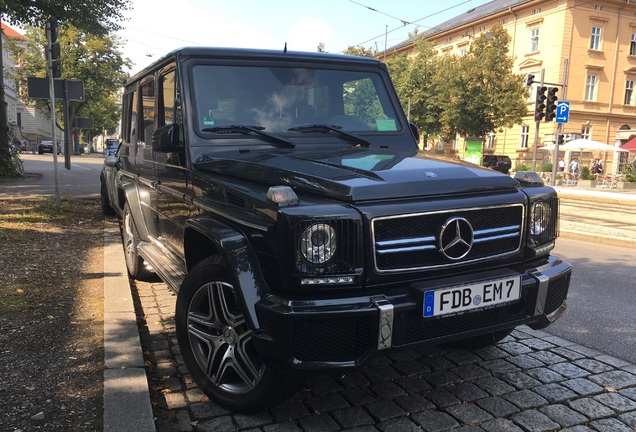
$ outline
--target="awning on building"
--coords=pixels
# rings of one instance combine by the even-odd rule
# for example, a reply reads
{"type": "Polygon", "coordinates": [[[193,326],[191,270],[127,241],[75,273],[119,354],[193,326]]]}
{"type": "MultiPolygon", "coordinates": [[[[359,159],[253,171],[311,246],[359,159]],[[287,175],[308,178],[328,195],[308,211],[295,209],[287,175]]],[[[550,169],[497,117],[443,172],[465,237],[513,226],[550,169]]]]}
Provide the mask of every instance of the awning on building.
{"type": "Polygon", "coordinates": [[[632,152],[636,152],[636,138],[632,138],[632,139],[622,146],[621,149],[626,150],[632,152]]]}

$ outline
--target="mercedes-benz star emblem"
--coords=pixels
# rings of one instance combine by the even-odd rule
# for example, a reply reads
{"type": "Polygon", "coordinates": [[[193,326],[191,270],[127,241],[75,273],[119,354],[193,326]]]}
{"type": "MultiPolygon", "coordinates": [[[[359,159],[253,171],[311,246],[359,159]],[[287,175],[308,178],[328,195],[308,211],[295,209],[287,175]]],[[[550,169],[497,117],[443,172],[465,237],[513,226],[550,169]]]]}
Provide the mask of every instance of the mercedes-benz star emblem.
{"type": "Polygon", "coordinates": [[[460,260],[469,253],[472,247],[474,239],[474,233],[473,228],[469,222],[463,217],[454,217],[447,220],[441,228],[438,240],[438,246],[441,253],[447,258],[454,261],[460,260]]]}

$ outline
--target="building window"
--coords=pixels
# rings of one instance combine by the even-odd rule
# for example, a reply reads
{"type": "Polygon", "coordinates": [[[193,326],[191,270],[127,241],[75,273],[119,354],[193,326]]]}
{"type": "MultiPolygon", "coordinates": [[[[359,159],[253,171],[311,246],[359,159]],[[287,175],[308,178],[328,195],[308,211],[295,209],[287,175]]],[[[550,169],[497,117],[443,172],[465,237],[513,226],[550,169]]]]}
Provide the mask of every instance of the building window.
{"type": "Polygon", "coordinates": [[[541,13],[541,8],[536,8],[538,9],[533,9],[532,11],[532,15],[534,15],[540,13],[541,13]]]}
{"type": "Polygon", "coordinates": [[[460,57],[466,56],[467,54],[467,49],[465,48],[461,48],[459,53],[460,57]]]}
{"type": "Polygon", "coordinates": [[[626,83],[625,95],[624,104],[627,105],[633,105],[634,103],[634,81],[632,80],[627,80],[626,83]]]}
{"type": "Polygon", "coordinates": [[[595,50],[600,50],[601,34],[601,27],[594,26],[593,28],[592,26],[592,33],[590,43],[590,49],[595,50]]]}
{"type": "Polygon", "coordinates": [[[520,141],[520,149],[527,149],[528,147],[529,130],[529,126],[521,126],[520,141]]]}
{"type": "Polygon", "coordinates": [[[594,10],[600,11],[604,11],[604,5],[594,5],[594,10]]]}
{"type": "Polygon", "coordinates": [[[439,142],[438,140],[437,145],[437,150],[439,151],[443,151],[444,149],[444,143],[440,136],[439,142]]]}
{"type": "Polygon", "coordinates": [[[490,132],[488,135],[486,142],[486,148],[490,150],[494,149],[494,142],[495,134],[494,132],[490,132]]]}
{"type": "Polygon", "coordinates": [[[595,93],[597,80],[597,76],[595,75],[588,75],[587,78],[585,93],[585,97],[584,100],[587,101],[594,101],[595,99],[595,93]]]}
{"type": "Polygon", "coordinates": [[[533,29],[532,31],[531,29],[530,40],[530,52],[535,52],[539,51],[538,42],[539,44],[539,29],[533,29]]]}
{"type": "Polygon", "coordinates": [[[456,151],[459,149],[460,135],[458,134],[456,134],[456,136],[454,140],[453,141],[452,146],[452,150],[456,151]]]}
{"type": "Polygon", "coordinates": [[[581,138],[584,139],[590,139],[591,135],[591,126],[582,126],[581,133],[581,138]]]}

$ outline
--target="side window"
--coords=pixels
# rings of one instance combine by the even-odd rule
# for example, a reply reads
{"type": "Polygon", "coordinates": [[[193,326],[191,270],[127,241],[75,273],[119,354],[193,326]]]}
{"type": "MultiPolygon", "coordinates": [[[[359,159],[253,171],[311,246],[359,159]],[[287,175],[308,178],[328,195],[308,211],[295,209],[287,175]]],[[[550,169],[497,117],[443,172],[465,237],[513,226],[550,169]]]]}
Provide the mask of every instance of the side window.
{"type": "Polygon", "coordinates": [[[176,78],[176,70],[169,71],[161,76],[162,90],[162,97],[160,102],[161,108],[161,117],[159,121],[159,126],[169,125],[174,123],[181,124],[181,110],[180,97],[178,93],[178,88],[176,78]]]}
{"type": "Polygon", "coordinates": [[[139,115],[139,105],[138,92],[135,90],[132,94],[131,107],[130,124],[130,128],[129,143],[136,143],[139,139],[139,127],[138,123],[139,115]]]}
{"type": "Polygon", "coordinates": [[[131,121],[131,113],[132,93],[125,93],[122,100],[122,134],[122,138],[124,142],[130,142],[131,132],[132,128],[131,121]]]}
{"type": "MultiPolygon", "coordinates": [[[[138,90],[135,86],[134,88],[128,88],[122,99],[122,113],[121,136],[121,143],[117,153],[122,169],[127,170],[132,169],[132,165],[135,157],[135,150],[138,136],[137,131],[139,130],[137,125],[138,101],[137,94],[138,90]]],[[[103,149],[106,150],[106,142],[103,149]]]]}
{"type": "Polygon", "coordinates": [[[141,88],[143,115],[143,134],[140,138],[148,144],[151,142],[152,134],[156,128],[155,123],[155,112],[154,108],[155,98],[155,88],[154,81],[150,81],[143,84],[141,88]]]}

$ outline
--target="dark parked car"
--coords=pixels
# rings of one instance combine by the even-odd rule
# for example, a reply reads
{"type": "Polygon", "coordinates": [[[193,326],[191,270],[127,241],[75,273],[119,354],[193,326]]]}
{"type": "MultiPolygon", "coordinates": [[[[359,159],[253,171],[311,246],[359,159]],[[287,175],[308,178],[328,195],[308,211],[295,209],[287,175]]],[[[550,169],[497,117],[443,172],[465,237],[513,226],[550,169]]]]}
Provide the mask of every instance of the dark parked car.
{"type": "Polygon", "coordinates": [[[116,193],[108,194],[111,206],[121,207],[122,235],[128,271],[133,278],[147,278],[150,268],[178,293],[175,320],[180,353],[194,380],[209,397],[232,410],[253,411],[278,402],[298,388],[298,378],[306,373],[342,373],[373,358],[406,348],[445,343],[468,348],[494,345],[521,324],[544,329],[565,311],[572,266],[551,255],[558,233],[558,198],[554,189],[525,182],[467,163],[435,160],[417,149],[418,131],[406,119],[384,63],[372,59],[317,53],[300,53],[234,49],[188,48],[172,52],[133,77],[125,86],[122,109],[122,143],[117,160],[105,164],[115,170],[116,193]]]}
{"type": "Polygon", "coordinates": [[[505,174],[509,174],[512,165],[510,157],[506,155],[483,155],[483,166],[487,167],[505,174]]]}
{"type": "MultiPolygon", "coordinates": [[[[38,146],[38,154],[50,153],[52,154],[54,150],[53,149],[53,142],[51,141],[42,141],[38,146]]],[[[60,154],[61,150],[59,145],[57,148],[57,154],[60,154]]]]}

